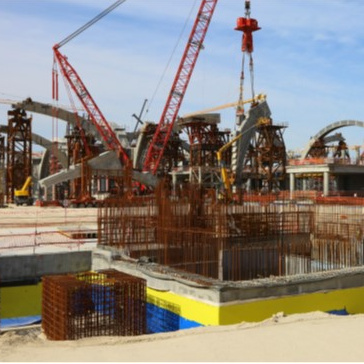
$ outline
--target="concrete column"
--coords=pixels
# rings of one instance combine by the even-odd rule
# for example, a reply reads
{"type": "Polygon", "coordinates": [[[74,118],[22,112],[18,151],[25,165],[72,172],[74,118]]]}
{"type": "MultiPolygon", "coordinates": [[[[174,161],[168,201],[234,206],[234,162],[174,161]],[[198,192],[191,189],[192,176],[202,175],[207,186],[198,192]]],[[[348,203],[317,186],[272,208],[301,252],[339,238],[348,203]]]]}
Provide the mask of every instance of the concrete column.
{"type": "Polygon", "coordinates": [[[174,191],[175,191],[177,180],[177,178],[176,173],[172,173],[172,183],[174,191]]]}
{"type": "Polygon", "coordinates": [[[248,179],[246,183],[246,188],[247,192],[250,192],[251,190],[251,179],[248,179]]]}
{"type": "Polygon", "coordinates": [[[293,199],[293,195],[295,190],[295,177],[294,173],[290,173],[290,199],[293,199]]]}
{"type": "Polygon", "coordinates": [[[218,279],[222,281],[223,279],[223,250],[221,249],[219,250],[218,261],[218,279]]]}
{"type": "Polygon", "coordinates": [[[302,178],[302,190],[305,191],[307,190],[307,177],[303,177],[305,178],[302,178]]]}
{"type": "Polygon", "coordinates": [[[324,172],[323,175],[323,194],[324,196],[328,196],[329,192],[329,172],[324,172]]]}
{"type": "Polygon", "coordinates": [[[97,180],[97,192],[98,192],[102,189],[100,188],[101,186],[101,182],[100,182],[102,177],[98,177],[97,180]]]}

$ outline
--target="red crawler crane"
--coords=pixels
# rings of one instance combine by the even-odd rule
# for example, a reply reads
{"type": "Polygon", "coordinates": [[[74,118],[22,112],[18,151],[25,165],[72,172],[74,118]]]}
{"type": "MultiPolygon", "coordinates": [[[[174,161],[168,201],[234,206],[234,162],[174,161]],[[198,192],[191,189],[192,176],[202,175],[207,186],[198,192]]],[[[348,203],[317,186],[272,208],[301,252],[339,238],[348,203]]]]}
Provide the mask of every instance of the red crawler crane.
{"type": "Polygon", "coordinates": [[[184,96],[193,71],[201,48],[203,47],[203,42],[216,6],[218,0],[202,0],[197,17],[192,30],[182,58],[170,92],[159,123],[147,152],[143,167],[143,171],[150,172],[155,175],[156,174],[168,142],[184,96]]]}
{"type": "MultiPolygon", "coordinates": [[[[118,0],[113,4],[101,13],[53,47],[54,55],[53,78],[52,91],[53,99],[58,100],[58,81],[57,64],[59,65],[67,90],[71,103],[76,111],[70,89],[75,93],[88,115],[90,121],[96,128],[107,150],[111,150],[116,151],[122,165],[129,167],[131,163],[128,155],[122,146],[119,140],[79,76],[66,57],[60,52],[60,48],[106,15],[127,0],[118,0]]],[[[80,206],[94,205],[98,202],[91,196],[90,190],[91,182],[91,174],[87,165],[86,161],[83,157],[81,160],[81,178],[75,184],[74,192],[75,194],[71,200],[71,205],[80,206]]],[[[79,124],[80,134],[87,159],[93,156],[83,129],[79,124]]],[[[76,119],[78,119],[77,112],[75,112],[76,119]]]]}
{"type": "MultiPolygon", "coordinates": [[[[129,165],[130,161],[129,157],[112,129],[94,100],[79,76],[68,60],[67,57],[60,53],[59,49],[82,32],[127,0],[119,0],[113,4],[93,19],[53,47],[54,57],[60,68],[63,76],[80,101],[87,112],[91,122],[93,123],[104,142],[108,150],[113,150],[117,152],[123,165],[129,165]]],[[[55,70],[53,73],[53,98],[58,99],[58,78],[55,70]]],[[[86,149],[87,147],[87,143],[85,143],[86,149]]]]}

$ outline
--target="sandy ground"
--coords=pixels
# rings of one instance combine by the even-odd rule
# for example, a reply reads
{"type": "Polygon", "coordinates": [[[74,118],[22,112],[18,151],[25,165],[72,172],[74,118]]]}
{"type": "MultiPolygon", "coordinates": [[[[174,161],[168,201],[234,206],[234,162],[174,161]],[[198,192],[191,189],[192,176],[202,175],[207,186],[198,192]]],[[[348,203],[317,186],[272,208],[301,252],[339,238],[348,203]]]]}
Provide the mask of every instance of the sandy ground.
{"type": "Polygon", "coordinates": [[[364,315],[336,316],[315,312],[315,313],[286,316],[279,314],[261,323],[243,323],[236,325],[193,329],[170,333],[130,337],[109,337],[89,338],[76,341],[53,342],[45,339],[39,329],[5,332],[0,337],[0,361],[33,362],[184,362],[188,361],[199,362],[224,362],[265,361],[292,362],[296,361],[337,362],[364,361],[364,315]]]}

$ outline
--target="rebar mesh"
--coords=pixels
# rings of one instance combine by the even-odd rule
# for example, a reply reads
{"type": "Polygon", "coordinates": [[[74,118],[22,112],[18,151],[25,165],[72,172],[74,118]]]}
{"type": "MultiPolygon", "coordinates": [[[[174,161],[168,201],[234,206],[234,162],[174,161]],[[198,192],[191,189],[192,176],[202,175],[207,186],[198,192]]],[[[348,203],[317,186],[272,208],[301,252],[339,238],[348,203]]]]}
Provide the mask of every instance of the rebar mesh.
{"type": "Polygon", "coordinates": [[[325,204],[314,195],[297,195],[297,199],[288,199],[288,195],[246,195],[241,203],[234,204],[217,201],[210,192],[192,185],[172,192],[159,187],[154,197],[138,197],[109,201],[104,208],[99,210],[99,244],[115,248],[132,258],[138,259],[145,256],[160,264],[207,277],[225,280],[242,280],[281,275],[299,274],[355,266],[363,264],[363,214],[361,205],[340,205],[331,203],[325,204]]]}
{"type": "Polygon", "coordinates": [[[91,272],[74,275],[43,276],[42,315],[42,327],[48,339],[55,340],[74,340],[86,337],[101,336],[129,336],[146,334],[146,281],[115,270],[104,270],[99,272],[91,272]]]}

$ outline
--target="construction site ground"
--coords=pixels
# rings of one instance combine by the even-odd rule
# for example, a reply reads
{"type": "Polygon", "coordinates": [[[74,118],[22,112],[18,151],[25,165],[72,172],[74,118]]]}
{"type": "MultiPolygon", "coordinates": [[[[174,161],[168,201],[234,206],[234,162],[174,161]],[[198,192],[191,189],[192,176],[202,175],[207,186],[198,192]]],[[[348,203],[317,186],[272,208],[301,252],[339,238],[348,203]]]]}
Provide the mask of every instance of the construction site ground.
{"type": "Polygon", "coordinates": [[[0,256],[22,254],[27,254],[37,252],[52,252],[80,250],[89,250],[96,247],[97,229],[97,209],[91,208],[70,209],[59,207],[16,206],[11,204],[6,207],[0,209],[0,256]]]}
{"type": "MultiPolygon", "coordinates": [[[[10,273],[15,277],[14,284],[35,277],[40,281],[42,275],[75,273],[92,269],[115,269],[146,280],[148,300],[164,308],[168,307],[190,322],[205,326],[231,324],[243,321],[261,321],[280,311],[290,314],[321,310],[326,312],[345,309],[349,313],[360,313],[364,312],[361,298],[364,294],[364,268],[360,266],[323,272],[277,277],[272,276],[258,279],[232,282],[204,277],[147,261],[129,259],[97,244],[97,223],[98,209],[92,208],[78,209],[74,208],[25,206],[21,208],[11,205],[0,210],[0,272],[3,284],[10,273]]],[[[41,298],[36,296],[38,307],[41,298]]],[[[7,285],[12,284],[8,278],[7,285]]]]}

